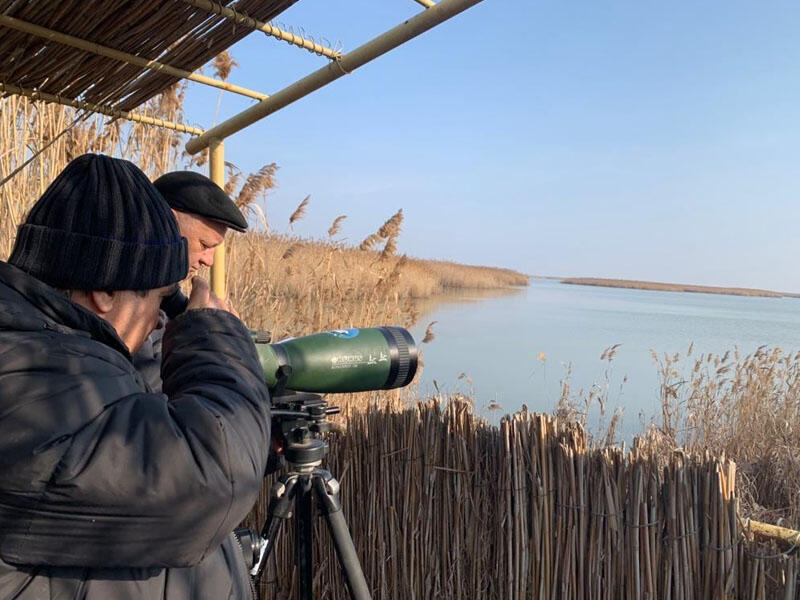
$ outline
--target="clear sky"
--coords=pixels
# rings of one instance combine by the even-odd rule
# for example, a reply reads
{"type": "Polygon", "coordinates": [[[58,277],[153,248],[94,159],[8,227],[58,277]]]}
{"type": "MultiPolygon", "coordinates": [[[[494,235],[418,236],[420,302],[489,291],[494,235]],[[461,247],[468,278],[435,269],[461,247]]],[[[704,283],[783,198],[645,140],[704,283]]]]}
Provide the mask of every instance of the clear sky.
{"type": "MultiPolygon", "coordinates": [[[[274,230],[287,231],[288,216],[307,193],[312,195],[307,217],[295,225],[297,235],[322,237],[336,215],[347,214],[341,237],[356,244],[401,207],[406,215],[398,250],[419,257],[509,267],[531,274],[612,277],[800,291],[800,5],[796,2],[633,2],[486,0],[464,13],[226,140],[226,158],[246,172],[273,161],[279,164],[279,188],[268,197],[265,210],[274,230]]],[[[301,0],[276,20],[351,50],[421,10],[413,0],[301,0]]],[[[326,60],[254,32],[231,50],[239,65],[229,80],[271,94],[325,64],[326,60]]],[[[190,84],[186,120],[205,127],[215,120],[219,94],[212,89],[190,84]]],[[[224,93],[216,119],[220,121],[250,105],[252,101],[224,93]]]]}

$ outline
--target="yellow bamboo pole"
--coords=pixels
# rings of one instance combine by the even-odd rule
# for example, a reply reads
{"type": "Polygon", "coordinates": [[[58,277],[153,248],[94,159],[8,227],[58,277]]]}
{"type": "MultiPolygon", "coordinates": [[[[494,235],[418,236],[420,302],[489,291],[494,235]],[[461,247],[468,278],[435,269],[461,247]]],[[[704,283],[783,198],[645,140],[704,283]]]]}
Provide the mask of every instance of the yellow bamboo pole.
{"type": "Polygon", "coordinates": [[[251,107],[212,128],[202,136],[190,139],[186,146],[187,153],[194,154],[208,147],[211,139],[224,139],[246,127],[358,68],[480,2],[482,0],[442,0],[433,7],[425,10],[392,29],[333,61],[327,65],[251,107]]]}
{"type": "Polygon", "coordinates": [[[119,118],[161,127],[194,135],[201,135],[204,130],[186,125],[151,117],[144,115],[116,109],[112,107],[76,100],[52,94],[45,93],[5,83],[0,82],[0,93],[15,94],[37,100],[59,104],[79,109],[102,114],[115,118],[119,118]]]}
{"type": "Polygon", "coordinates": [[[757,537],[773,541],[786,548],[792,548],[800,546],[800,531],[790,529],[762,522],[746,519],[745,522],[745,529],[750,531],[757,537]]]}
{"type": "Polygon", "coordinates": [[[260,100],[267,99],[268,95],[188,71],[167,65],[158,61],[144,58],[49,29],[5,15],[0,15],[0,25],[22,32],[67,45],[99,55],[118,60],[156,71],[160,71],[174,76],[260,100]]]}
{"type": "MultiPolygon", "coordinates": [[[[341,52],[328,48],[313,41],[283,30],[268,23],[262,22],[240,12],[210,0],[182,0],[187,3],[198,8],[223,16],[237,23],[252,29],[258,30],[268,35],[302,48],[319,55],[332,59],[336,59],[341,56],[341,52]]],[[[420,2],[430,2],[430,0],[416,0],[420,2]]]]}
{"type": "Polygon", "coordinates": [[[426,8],[430,8],[436,5],[432,0],[414,0],[418,3],[426,8]]]}
{"type": "MultiPolygon", "coordinates": [[[[221,188],[225,189],[224,156],[224,140],[214,139],[209,146],[209,161],[210,179],[221,188]]],[[[221,298],[226,298],[226,287],[225,280],[226,276],[225,267],[225,241],[215,248],[214,261],[211,270],[211,285],[212,289],[217,296],[221,298]]]]}

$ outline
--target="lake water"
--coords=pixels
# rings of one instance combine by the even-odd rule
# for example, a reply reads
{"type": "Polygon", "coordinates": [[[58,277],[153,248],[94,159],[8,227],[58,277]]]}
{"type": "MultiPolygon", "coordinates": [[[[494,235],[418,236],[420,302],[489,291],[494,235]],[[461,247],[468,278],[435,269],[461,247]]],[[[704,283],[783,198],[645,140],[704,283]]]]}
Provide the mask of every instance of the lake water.
{"type": "Polygon", "coordinates": [[[619,406],[623,409],[621,435],[627,438],[659,411],[659,377],[650,351],[684,354],[693,342],[693,357],[701,353],[723,353],[736,347],[745,355],[764,345],[794,351],[800,348],[800,298],[761,298],[707,294],[663,292],[560,284],[553,280],[532,279],[530,287],[495,296],[466,295],[447,299],[429,308],[411,334],[421,342],[428,322],[434,321],[435,340],[422,346],[424,366],[419,382],[419,391],[426,395],[435,393],[434,380],[442,392],[460,392],[476,398],[476,411],[494,421],[526,404],[531,411],[549,412],[554,410],[567,368],[571,369],[570,384],[575,394],[588,391],[593,385],[607,386],[610,409],[619,406]],[[604,349],[620,343],[612,363],[599,359],[604,349]],[[489,410],[489,403],[499,403],[501,410],[489,410]]]}

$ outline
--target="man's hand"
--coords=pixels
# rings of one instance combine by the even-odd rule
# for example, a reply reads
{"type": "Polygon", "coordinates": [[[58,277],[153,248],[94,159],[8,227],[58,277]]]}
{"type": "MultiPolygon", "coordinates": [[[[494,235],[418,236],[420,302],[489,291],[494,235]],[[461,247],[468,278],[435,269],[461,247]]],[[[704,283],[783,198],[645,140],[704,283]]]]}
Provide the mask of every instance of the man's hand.
{"type": "Polygon", "coordinates": [[[221,299],[211,290],[207,281],[199,277],[192,277],[192,288],[189,299],[187,310],[209,308],[224,310],[231,313],[238,318],[239,316],[227,300],[221,299]]]}

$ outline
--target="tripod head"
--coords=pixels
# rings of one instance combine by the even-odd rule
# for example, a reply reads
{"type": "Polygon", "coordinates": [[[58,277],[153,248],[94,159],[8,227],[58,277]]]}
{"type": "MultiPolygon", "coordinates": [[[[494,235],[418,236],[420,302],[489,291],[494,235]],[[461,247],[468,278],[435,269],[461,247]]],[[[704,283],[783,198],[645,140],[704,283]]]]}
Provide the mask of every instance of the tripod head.
{"type": "Polygon", "coordinates": [[[307,472],[320,465],[328,451],[328,443],[319,436],[332,428],[326,417],[340,412],[339,408],[328,404],[320,394],[285,390],[273,392],[271,413],[273,425],[273,434],[278,436],[282,454],[293,471],[307,472]]]}

